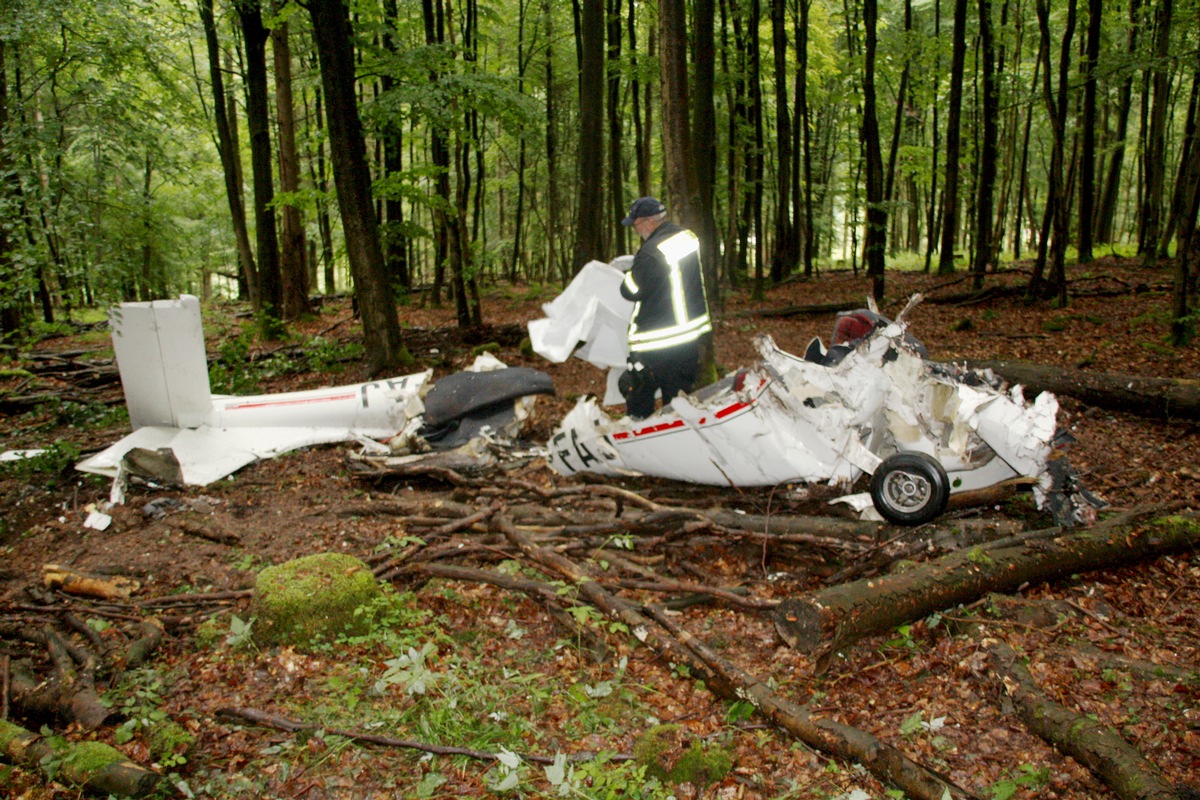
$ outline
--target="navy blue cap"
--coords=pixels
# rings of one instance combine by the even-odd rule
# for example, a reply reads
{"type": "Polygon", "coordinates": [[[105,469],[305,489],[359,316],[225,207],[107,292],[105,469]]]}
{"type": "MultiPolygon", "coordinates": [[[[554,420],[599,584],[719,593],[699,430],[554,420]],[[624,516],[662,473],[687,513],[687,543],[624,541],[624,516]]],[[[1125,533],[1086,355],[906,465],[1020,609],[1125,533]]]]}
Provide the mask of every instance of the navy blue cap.
{"type": "Polygon", "coordinates": [[[666,211],[666,207],[657,199],[653,197],[641,197],[634,201],[631,206],[628,215],[622,220],[622,224],[626,226],[632,226],[636,219],[655,216],[666,211]]]}

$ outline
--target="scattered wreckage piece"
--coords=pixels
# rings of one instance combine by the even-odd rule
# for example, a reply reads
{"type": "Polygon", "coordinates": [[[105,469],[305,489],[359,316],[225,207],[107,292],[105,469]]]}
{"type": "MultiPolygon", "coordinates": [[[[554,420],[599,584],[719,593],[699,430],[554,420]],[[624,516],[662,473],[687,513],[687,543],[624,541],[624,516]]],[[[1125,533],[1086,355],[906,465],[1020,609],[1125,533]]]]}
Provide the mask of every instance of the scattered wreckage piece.
{"type": "Polygon", "coordinates": [[[827,352],[816,339],[803,359],[781,350],[768,336],[755,340],[762,360],[690,395],[675,397],[656,414],[643,420],[613,419],[591,398],[581,399],[552,435],[548,447],[551,467],[560,474],[641,475],[738,488],[801,482],[848,486],[865,473],[871,476],[869,493],[839,498],[862,513],[873,507],[888,522],[910,525],[926,523],[943,512],[951,495],[979,490],[1019,478],[1031,482],[1040,508],[1052,493],[1062,499],[1049,504],[1059,524],[1090,523],[1101,503],[1083,489],[1074,473],[1056,451],[1068,439],[1056,429],[1057,400],[1047,392],[1026,403],[1019,386],[1002,392],[989,375],[926,360],[922,345],[907,334],[902,313],[895,323],[868,311],[838,316],[833,344],[827,352]]]}
{"type": "Polygon", "coordinates": [[[625,403],[617,381],[625,371],[629,355],[627,337],[628,325],[635,304],[621,296],[620,286],[633,261],[633,256],[624,255],[607,264],[599,261],[588,262],[556,298],[542,307],[546,317],[527,323],[531,344],[535,352],[554,363],[563,363],[572,355],[608,371],[605,394],[602,401],[604,405],[617,405],[625,403]]]}
{"type": "Polygon", "coordinates": [[[535,369],[510,369],[487,353],[477,358],[470,374],[449,375],[442,390],[434,389],[431,371],[350,385],[255,396],[215,396],[211,394],[198,298],[184,294],[179,299],[122,304],[110,314],[114,347],[134,432],[77,465],[78,469],[115,478],[112,501],[120,503],[129,476],[176,485],[206,485],[260,459],[271,458],[302,447],[356,441],[369,450],[387,455],[478,447],[472,440],[482,431],[511,432],[528,418],[535,395],[554,392],[549,377],[535,369]]]}

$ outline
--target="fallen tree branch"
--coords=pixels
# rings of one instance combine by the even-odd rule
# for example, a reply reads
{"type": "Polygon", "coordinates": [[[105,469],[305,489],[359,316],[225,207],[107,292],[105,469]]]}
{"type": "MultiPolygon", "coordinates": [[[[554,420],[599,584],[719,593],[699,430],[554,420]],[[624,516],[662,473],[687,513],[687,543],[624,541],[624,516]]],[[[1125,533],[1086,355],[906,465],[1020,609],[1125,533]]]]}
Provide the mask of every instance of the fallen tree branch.
{"type": "Polygon", "coordinates": [[[504,515],[498,515],[493,521],[510,541],[536,562],[556,571],[575,584],[581,595],[604,613],[625,623],[636,638],[652,650],[673,660],[687,664],[711,686],[726,698],[750,700],[774,722],[816,749],[842,759],[858,761],[883,782],[900,787],[915,800],[940,800],[975,797],[913,761],[898,751],[863,731],[830,722],[817,730],[805,725],[805,712],[776,695],[762,683],[748,676],[741,682],[728,680],[731,673],[715,672],[705,660],[696,657],[693,636],[686,645],[669,628],[667,636],[660,632],[644,614],[627,601],[608,592],[593,578],[568,559],[552,551],[538,547],[521,534],[504,515]]]}
{"type": "Polygon", "coordinates": [[[174,519],[165,524],[169,527],[175,527],[185,534],[215,543],[230,546],[236,546],[241,544],[241,539],[236,535],[210,524],[206,525],[185,519],[174,519]]]}
{"type": "Polygon", "coordinates": [[[1178,800],[1182,795],[1165,783],[1156,767],[1148,761],[1113,729],[1050,700],[1043,692],[1012,648],[1002,640],[988,639],[983,643],[988,647],[989,663],[1002,691],[1012,698],[1018,716],[1029,729],[1052,746],[1081,763],[1113,790],[1123,800],[1178,800]]]}
{"type": "MultiPolygon", "coordinates": [[[[329,734],[346,738],[358,742],[383,746],[410,749],[437,755],[463,756],[484,761],[498,761],[501,754],[462,747],[434,745],[413,740],[403,739],[345,729],[333,728],[297,720],[246,707],[223,707],[215,711],[217,717],[271,728],[288,732],[296,732],[319,729],[329,734]]],[[[524,761],[541,764],[553,764],[556,757],[537,754],[519,754],[524,761]]],[[[597,757],[594,753],[583,752],[566,755],[568,762],[576,763],[591,760],[597,757]]],[[[634,758],[630,755],[617,754],[610,757],[608,761],[628,761],[634,758]]]]}
{"type": "Polygon", "coordinates": [[[685,645],[710,672],[719,678],[718,684],[727,687],[729,699],[747,700],[769,719],[810,747],[843,760],[859,762],[879,779],[903,790],[908,797],[935,800],[951,798],[974,798],[974,794],[954,784],[947,778],[909,759],[904,753],[863,730],[830,719],[813,719],[808,709],[779,696],[765,684],[708,648],[703,642],[677,624],[660,608],[650,605],[646,612],[685,645]]]}
{"type": "Polygon", "coordinates": [[[830,587],[808,595],[783,601],[775,615],[776,630],[788,645],[808,653],[818,653],[817,670],[823,671],[832,653],[868,636],[958,605],[968,603],[988,593],[1012,591],[1024,584],[1048,581],[1071,574],[1120,566],[1196,547],[1200,542],[1200,516],[1191,514],[1159,519],[1139,528],[1134,522],[1146,514],[1127,513],[1099,525],[1051,540],[1032,540],[1005,547],[959,551],[909,571],[830,587]]]}

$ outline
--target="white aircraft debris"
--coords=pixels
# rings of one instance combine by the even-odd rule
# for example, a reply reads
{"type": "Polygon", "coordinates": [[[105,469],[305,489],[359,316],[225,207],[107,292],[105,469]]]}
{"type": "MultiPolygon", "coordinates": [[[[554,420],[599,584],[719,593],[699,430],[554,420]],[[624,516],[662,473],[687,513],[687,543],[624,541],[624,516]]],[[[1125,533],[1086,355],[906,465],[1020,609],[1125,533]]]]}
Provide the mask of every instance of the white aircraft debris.
{"type": "Polygon", "coordinates": [[[632,263],[634,256],[624,255],[607,264],[597,261],[588,262],[559,296],[542,307],[547,317],[527,323],[532,347],[540,355],[554,363],[563,363],[573,355],[609,372],[603,405],[617,405],[625,402],[617,387],[618,377],[625,371],[628,359],[627,331],[634,304],[621,296],[619,287],[632,263]]]}
{"type": "Polygon", "coordinates": [[[899,524],[921,524],[941,514],[950,494],[988,487],[1017,478],[1032,482],[1040,508],[1052,492],[1071,497],[1072,503],[1051,503],[1061,522],[1087,522],[1099,503],[1081,488],[1071,469],[1050,469],[1056,438],[1057,401],[1046,392],[1027,404],[1018,387],[1003,393],[984,374],[925,360],[923,347],[906,333],[903,315],[894,323],[866,310],[839,318],[833,347],[826,352],[816,339],[804,359],[783,351],[767,336],[756,341],[762,361],[694,394],[674,398],[655,415],[643,420],[613,419],[591,398],[583,398],[563,420],[548,444],[551,467],[560,474],[643,475],[705,484],[744,487],[823,482],[848,487],[864,473],[871,475],[869,494],[842,498],[855,507],[899,524]]]}
{"type": "Polygon", "coordinates": [[[446,377],[444,389],[434,392],[430,371],[343,386],[255,396],[217,396],[211,395],[198,298],[184,294],[180,299],[121,304],[110,316],[115,353],[134,432],[77,465],[80,470],[115,477],[113,502],[120,502],[124,479],[130,475],[182,485],[207,485],[248,464],[306,446],[352,441],[384,454],[415,445],[427,450],[460,446],[482,425],[502,426],[515,416],[514,403],[529,395],[553,392],[549,378],[537,370],[508,368],[491,356],[476,361],[477,376],[460,373],[446,377]],[[482,377],[488,369],[495,378],[482,377]]]}

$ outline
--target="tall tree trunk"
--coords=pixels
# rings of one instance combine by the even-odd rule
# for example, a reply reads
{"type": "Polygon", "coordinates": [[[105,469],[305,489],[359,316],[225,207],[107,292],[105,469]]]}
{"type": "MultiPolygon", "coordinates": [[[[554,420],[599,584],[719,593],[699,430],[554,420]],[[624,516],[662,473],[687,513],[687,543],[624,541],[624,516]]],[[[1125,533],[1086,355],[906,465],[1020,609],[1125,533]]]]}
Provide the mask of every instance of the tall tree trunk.
{"type": "MultiPolygon", "coordinates": [[[[0,223],[0,286],[7,288],[0,296],[0,342],[6,342],[16,336],[23,328],[23,305],[20,291],[15,291],[21,282],[13,258],[14,247],[9,235],[9,225],[0,223]]],[[[17,185],[10,151],[5,140],[9,123],[7,70],[6,65],[6,47],[4,39],[0,37],[0,200],[6,205],[15,198],[17,185]]]]}
{"type": "Polygon", "coordinates": [[[396,308],[392,298],[378,233],[371,193],[371,184],[365,144],[357,109],[350,20],[342,0],[309,0],[308,4],[327,105],[327,117],[334,175],[348,256],[361,317],[368,366],[373,376],[413,362],[402,340],[396,308]]]}
{"type": "MultiPolygon", "coordinates": [[[[434,248],[434,277],[431,293],[431,300],[434,305],[440,305],[446,267],[450,257],[449,210],[452,206],[450,182],[451,155],[448,140],[448,133],[442,124],[434,124],[430,133],[430,158],[433,169],[435,193],[438,200],[432,211],[434,248]]],[[[423,0],[422,4],[426,46],[437,47],[444,43],[444,20],[440,0],[423,0]]],[[[430,82],[435,83],[441,78],[435,69],[430,71],[430,82]]]]}
{"type": "Polygon", "coordinates": [[[547,224],[546,237],[548,250],[547,255],[547,269],[551,274],[556,271],[564,284],[569,283],[570,273],[567,260],[562,257],[557,246],[560,226],[558,143],[557,127],[559,123],[554,82],[553,50],[554,46],[553,3],[549,0],[542,0],[542,11],[546,37],[545,68],[545,108],[546,124],[545,143],[547,166],[547,224]]]}
{"type": "Polygon", "coordinates": [[[609,204],[601,222],[609,223],[603,227],[607,231],[605,253],[614,255],[625,252],[626,229],[620,223],[628,200],[624,193],[625,175],[623,151],[621,85],[621,63],[623,30],[621,12],[621,0],[607,0],[608,8],[606,20],[607,38],[607,56],[606,61],[607,87],[609,204]]]}
{"type": "MultiPolygon", "coordinates": [[[[714,209],[717,149],[716,145],[715,72],[715,0],[695,0],[693,11],[694,28],[693,37],[695,50],[693,60],[695,86],[691,95],[693,103],[692,146],[696,174],[699,227],[696,231],[701,240],[701,258],[707,297],[710,306],[719,307],[721,303],[720,269],[721,253],[718,243],[719,234],[714,209]]],[[[712,338],[706,335],[702,342],[702,378],[707,364],[711,369],[711,379],[716,380],[716,367],[712,360],[712,338]]]]}
{"type": "Polygon", "coordinates": [[[1082,147],[1080,169],[1080,207],[1078,237],[1078,259],[1080,263],[1090,263],[1093,259],[1095,206],[1097,104],[1097,70],[1101,41],[1103,0],[1088,0],[1089,19],[1085,43],[1085,53],[1082,69],[1084,81],[1084,94],[1082,118],[1082,147]]]}
{"type": "Polygon", "coordinates": [[[687,60],[688,46],[685,0],[662,0],[659,4],[659,25],[662,123],[663,148],[669,200],[674,209],[674,216],[686,226],[697,231],[703,230],[700,217],[698,188],[691,140],[690,97],[687,60]]]}
{"type": "MultiPolygon", "coordinates": [[[[631,1],[628,7],[627,26],[630,54],[630,88],[634,135],[634,145],[637,187],[637,196],[646,196],[651,194],[650,183],[650,163],[648,130],[650,126],[650,115],[643,121],[643,102],[641,96],[644,88],[646,95],[645,107],[649,109],[649,87],[645,86],[639,76],[636,13],[641,4],[631,1]]],[[[653,38],[651,34],[651,55],[653,51],[653,38]]]]}
{"type": "Polygon", "coordinates": [[[213,0],[198,0],[198,9],[205,35],[213,100],[213,111],[217,134],[217,148],[222,164],[227,200],[239,258],[241,282],[245,285],[253,308],[259,309],[257,269],[247,227],[241,180],[240,154],[234,136],[234,122],[227,113],[226,92],[221,65],[221,55],[214,18],[213,0]]]}
{"type": "MultiPolygon", "coordinates": [[[[299,157],[296,143],[291,60],[288,23],[282,21],[271,33],[274,60],[276,107],[279,148],[279,174],[281,191],[292,197],[300,190],[299,173],[299,157]]],[[[280,253],[280,267],[283,300],[282,311],[285,320],[293,320],[309,312],[309,289],[305,258],[305,238],[299,208],[291,202],[282,206],[282,237],[280,253]]]]}
{"type": "MultiPolygon", "coordinates": [[[[393,288],[397,298],[407,298],[411,296],[413,284],[408,262],[409,240],[404,224],[404,211],[402,199],[395,192],[389,192],[384,201],[383,243],[385,259],[393,288]]],[[[403,131],[401,119],[390,119],[385,122],[382,134],[384,176],[397,176],[403,171],[403,131]]],[[[390,55],[399,57],[400,51],[396,29],[400,24],[396,0],[384,0],[383,9],[387,29],[384,34],[383,45],[390,55]]],[[[396,81],[391,74],[385,73],[381,78],[380,85],[382,93],[386,95],[396,89],[396,81]]]]}
{"type": "Polygon", "coordinates": [[[866,177],[866,228],[864,244],[864,257],[868,275],[871,279],[873,297],[878,303],[884,299],[887,226],[887,215],[882,157],[876,103],[875,75],[878,5],[876,0],[863,0],[864,33],[863,108],[862,134],[866,177]]]}
{"type": "Polygon", "coordinates": [[[268,33],[263,24],[259,0],[239,0],[237,7],[243,33],[246,61],[247,123],[250,141],[256,245],[258,263],[259,323],[269,335],[276,336],[283,332],[278,328],[283,312],[283,295],[275,214],[273,206],[274,194],[273,162],[269,127],[268,88],[265,49],[268,33]]]}
{"type": "MultiPolygon", "coordinates": [[[[719,235],[714,215],[716,143],[715,78],[715,0],[695,0],[693,8],[694,82],[692,117],[691,162],[695,165],[697,232],[700,239],[702,276],[709,305],[718,308],[722,299],[719,279],[720,253],[717,240],[719,235]]],[[[698,388],[716,382],[720,376],[716,362],[713,334],[709,332],[701,336],[698,371],[694,386],[698,388]]]]}
{"type": "Polygon", "coordinates": [[[152,275],[152,188],[153,158],[148,148],[144,155],[143,163],[142,212],[143,216],[142,223],[143,240],[141,250],[141,272],[139,282],[139,298],[144,301],[156,299],[157,288],[152,275]]]}
{"type": "Polygon", "coordinates": [[[605,28],[605,0],[583,0],[581,42],[582,69],[579,81],[579,100],[580,106],[578,151],[579,165],[577,218],[573,272],[578,272],[589,260],[604,260],[603,236],[605,203],[603,193],[603,127],[605,28]]]}
{"type": "Polygon", "coordinates": [[[975,251],[972,263],[975,289],[982,289],[985,274],[994,261],[996,248],[993,243],[993,201],[997,172],[998,154],[998,137],[1001,111],[1000,106],[999,87],[996,77],[996,58],[994,40],[992,32],[991,5],[990,0],[978,0],[980,39],[980,49],[979,58],[982,62],[983,90],[982,131],[982,143],[979,159],[979,177],[977,195],[975,251]]]}
{"type": "Polygon", "coordinates": [[[775,92],[776,188],[774,239],[770,262],[772,281],[778,283],[796,267],[797,257],[791,188],[792,135],[787,86],[787,42],[785,0],[771,0],[772,43],[775,92]]]}
{"type": "Polygon", "coordinates": [[[804,231],[803,250],[804,275],[811,278],[814,274],[817,238],[814,224],[813,203],[813,178],[811,132],[811,119],[808,98],[808,31],[811,0],[797,0],[799,11],[799,21],[797,27],[796,111],[800,119],[802,135],[804,231]]]}
{"type": "Polygon", "coordinates": [[[1155,264],[1162,227],[1163,196],[1165,187],[1167,114],[1170,91],[1169,63],[1173,9],[1172,0],[1161,0],[1155,9],[1154,43],[1155,55],[1148,72],[1153,95],[1148,122],[1143,161],[1145,192],[1143,196],[1139,242],[1139,254],[1143,256],[1148,266],[1155,264]]]}
{"type": "Polygon", "coordinates": [[[1167,257],[1171,241],[1178,236],[1181,243],[1185,235],[1183,218],[1186,212],[1194,180],[1190,172],[1192,150],[1197,146],[1197,115],[1200,110],[1200,70],[1194,70],[1192,78],[1192,83],[1187,110],[1176,181],[1172,193],[1169,215],[1165,225],[1159,248],[1160,257],[1167,257]]]}
{"type": "MultiPolygon", "coordinates": [[[[932,255],[937,246],[938,214],[937,209],[938,187],[938,162],[940,150],[938,93],[934,91],[931,112],[931,130],[932,150],[928,202],[926,210],[927,226],[927,240],[924,269],[927,274],[931,271],[932,255]]],[[[941,0],[934,0],[934,27],[935,39],[940,39],[941,19],[941,0]]],[[[934,75],[940,75],[940,51],[935,48],[934,65],[934,75]]]]}
{"type": "Polygon", "coordinates": [[[1057,98],[1052,87],[1050,57],[1050,15],[1049,0],[1037,0],[1037,12],[1042,45],[1043,93],[1053,133],[1046,212],[1043,227],[1043,242],[1039,247],[1039,263],[1030,282],[1030,294],[1034,296],[1056,295],[1060,307],[1065,307],[1067,300],[1067,285],[1065,271],[1065,253],[1069,236],[1069,205],[1065,177],[1066,123],[1068,115],[1071,41],[1073,37],[1076,19],[1076,0],[1068,0],[1068,12],[1060,52],[1057,98]],[[1045,286],[1040,285],[1041,265],[1045,260],[1048,239],[1050,278],[1045,286]]]}
{"type": "MultiPolygon", "coordinates": [[[[509,280],[514,283],[520,278],[523,256],[525,207],[525,174],[527,166],[527,139],[523,130],[519,134],[518,156],[516,176],[517,186],[516,207],[514,211],[513,236],[513,246],[509,269],[509,280]]],[[[526,44],[526,28],[527,14],[532,0],[518,0],[518,40],[517,44],[518,94],[525,95],[525,82],[529,61],[528,53],[533,49],[526,44]]]]}
{"type": "MultiPolygon", "coordinates": [[[[1097,214],[1095,241],[1099,243],[1113,243],[1115,236],[1115,224],[1128,127],[1129,116],[1132,105],[1133,68],[1126,66],[1117,99],[1117,118],[1106,176],[1097,214]]],[[[1133,63],[1138,47],[1138,35],[1141,17],[1141,0],[1130,0],[1130,4],[1125,52],[1129,62],[1133,63]]]]}
{"type": "MultiPolygon", "coordinates": [[[[321,247],[321,260],[323,271],[323,290],[326,295],[336,294],[336,279],[334,265],[334,256],[329,206],[326,197],[328,193],[328,184],[324,141],[317,137],[315,158],[310,161],[310,172],[312,183],[316,192],[316,216],[321,247]]],[[[315,117],[319,124],[324,115],[322,93],[318,86],[314,91],[315,117]]],[[[307,104],[305,124],[308,124],[307,104]]]]}
{"type": "Polygon", "coordinates": [[[945,275],[954,273],[955,248],[958,230],[958,193],[960,177],[961,116],[965,63],[966,37],[965,33],[967,5],[966,0],[955,0],[949,107],[947,120],[945,186],[943,193],[943,211],[941,245],[938,274],[945,275]]]}

